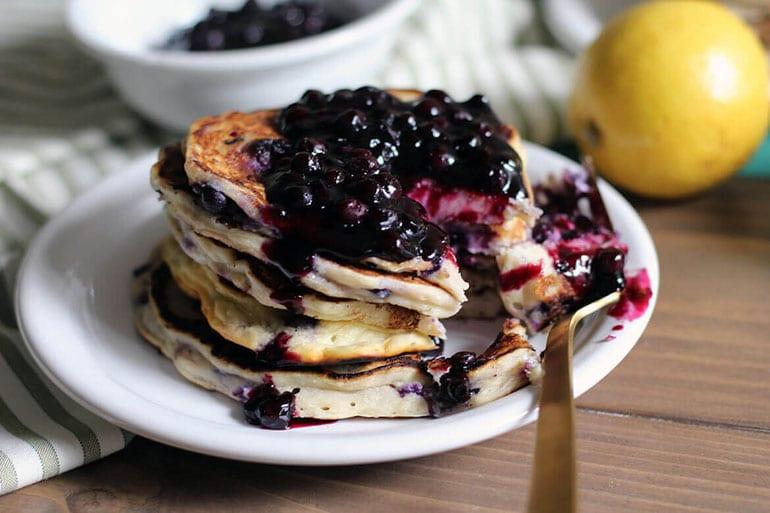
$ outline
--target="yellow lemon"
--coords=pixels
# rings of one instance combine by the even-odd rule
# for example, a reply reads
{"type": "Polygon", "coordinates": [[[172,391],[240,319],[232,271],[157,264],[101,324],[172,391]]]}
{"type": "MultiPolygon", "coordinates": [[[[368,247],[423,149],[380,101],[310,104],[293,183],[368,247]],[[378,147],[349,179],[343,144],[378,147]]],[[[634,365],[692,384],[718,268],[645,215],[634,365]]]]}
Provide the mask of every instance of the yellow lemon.
{"type": "Polygon", "coordinates": [[[759,40],[744,22],[719,4],[703,1],[676,0],[646,3],[626,11],[607,25],[598,39],[589,47],[580,60],[568,112],[570,127],[582,151],[593,157],[597,169],[611,181],[635,193],[656,198],[677,198],[700,192],[728,177],[748,159],[765,134],[768,120],[768,71],[766,56],[759,40]]]}

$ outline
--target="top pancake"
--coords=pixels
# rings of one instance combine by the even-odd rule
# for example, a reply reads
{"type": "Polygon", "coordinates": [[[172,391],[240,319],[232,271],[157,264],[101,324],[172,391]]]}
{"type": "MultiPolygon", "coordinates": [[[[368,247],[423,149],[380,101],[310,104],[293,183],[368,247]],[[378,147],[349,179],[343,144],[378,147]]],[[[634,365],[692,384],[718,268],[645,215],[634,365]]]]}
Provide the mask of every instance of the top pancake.
{"type": "Polygon", "coordinates": [[[249,164],[250,157],[243,150],[246,145],[255,140],[283,138],[274,126],[278,113],[277,109],[251,112],[227,112],[223,114],[201,118],[194,122],[191,126],[185,142],[185,170],[191,183],[208,183],[233,200],[247,215],[256,220],[260,219],[260,207],[267,204],[264,185],[253,172],[249,164]]]}

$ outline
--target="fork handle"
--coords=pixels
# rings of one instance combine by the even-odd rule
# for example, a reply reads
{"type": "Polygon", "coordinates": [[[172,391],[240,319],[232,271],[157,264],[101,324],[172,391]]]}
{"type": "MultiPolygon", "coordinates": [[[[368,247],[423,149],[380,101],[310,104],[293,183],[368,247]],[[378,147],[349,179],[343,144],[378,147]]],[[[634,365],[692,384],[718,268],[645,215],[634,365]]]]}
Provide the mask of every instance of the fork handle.
{"type": "Polygon", "coordinates": [[[550,329],[543,363],[545,372],[542,384],[535,450],[533,475],[529,501],[529,513],[575,513],[577,502],[576,497],[575,438],[574,434],[575,412],[572,389],[572,377],[571,316],[564,316],[550,329]]]}
{"type": "Polygon", "coordinates": [[[548,335],[543,363],[544,369],[537,428],[533,475],[529,500],[529,513],[575,513],[577,508],[575,436],[575,410],[572,386],[572,361],[574,333],[581,320],[604,307],[616,303],[620,298],[620,292],[615,291],[586,305],[570,315],[562,316],[553,326],[548,335]]]}

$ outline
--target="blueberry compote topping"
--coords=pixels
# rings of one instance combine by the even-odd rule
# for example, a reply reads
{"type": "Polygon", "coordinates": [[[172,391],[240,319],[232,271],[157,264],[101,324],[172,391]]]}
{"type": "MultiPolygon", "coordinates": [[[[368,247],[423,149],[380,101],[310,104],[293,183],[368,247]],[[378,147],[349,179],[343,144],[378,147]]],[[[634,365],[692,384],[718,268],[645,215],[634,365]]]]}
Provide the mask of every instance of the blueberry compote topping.
{"type": "Polygon", "coordinates": [[[183,29],[172,35],[163,48],[198,52],[236,49],[268,45],[297,39],[317,34],[334,28],[342,24],[342,20],[328,12],[323,3],[311,0],[279,2],[268,8],[263,8],[255,0],[247,0],[240,9],[230,11],[219,9],[211,9],[206,17],[191,27],[183,29]]]}
{"type": "Polygon", "coordinates": [[[579,299],[579,303],[585,304],[614,291],[623,289],[625,285],[624,265],[627,246],[619,241],[608,216],[594,179],[588,171],[582,170],[566,172],[564,178],[557,183],[549,182],[535,186],[535,203],[543,212],[533,229],[532,238],[546,248],[554,261],[556,270],[568,279],[579,299]]]}
{"type": "MultiPolygon", "coordinates": [[[[393,262],[419,258],[439,264],[450,242],[443,230],[429,221],[425,209],[405,193],[418,181],[429,179],[443,186],[516,199],[527,196],[521,182],[521,159],[508,144],[509,130],[496,119],[484,97],[476,96],[463,103],[456,102],[441,91],[430,91],[411,102],[403,102],[386,92],[372,87],[341,91],[328,95],[312,90],[305,93],[300,101],[281,110],[277,126],[285,139],[255,141],[244,146],[243,151],[250,156],[249,166],[264,184],[270,206],[264,210],[263,217],[281,236],[263,248],[273,262],[279,262],[286,274],[299,274],[309,269],[309,256],[320,253],[351,260],[376,256],[393,262]]],[[[229,207],[217,197],[207,199],[201,195],[201,203],[224,213],[229,207]]]]}
{"type": "Polygon", "coordinates": [[[292,336],[285,332],[279,332],[266,346],[256,353],[256,360],[263,363],[274,364],[278,366],[296,364],[300,359],[298,355],[288,349],[288,344],[292,336]]]}
{"type": "Polygon", "coordinates": [[[295,395],[299,390],[282,392],[278,391],[272,382],[266,382],[251,389],[248,395],[248,399],[244,402],[242,407],[245,418],[249,423],[269,429],[285,430],[289,428],[293,415],[295,395]]]}
{"type": "Polygon", "coordinates": [[[440,376],[438,383],[434,383],[432,387],[423,389],[423,395],[428,403],[431,415],[438,418],[443,412],[468,401],[474,393],[478,393],[478,389],[471,388],[468,372],[477,361],[477,357],[475,353],[463,351],[454,354],[446,360],[448,371],[440,376]]]}

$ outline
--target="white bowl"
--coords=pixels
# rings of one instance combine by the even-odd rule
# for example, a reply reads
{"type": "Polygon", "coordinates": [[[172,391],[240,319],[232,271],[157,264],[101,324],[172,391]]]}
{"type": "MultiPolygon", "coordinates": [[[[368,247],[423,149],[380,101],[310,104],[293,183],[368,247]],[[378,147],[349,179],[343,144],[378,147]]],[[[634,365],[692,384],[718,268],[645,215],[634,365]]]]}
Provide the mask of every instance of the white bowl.
{"type": "Polygon", "coordinates": [[[246,110],[276,107],[292,102],[308,89],[334,90],[343,87],[355,87],[369,83],[385,63],[402,23],[418,4],[420,0],[339,0],[327,2],[329,8],[353,20],[340,27],[318,35],[285,43],[247,49],[212,52],[188,52],[157,49],[174,30],[188,26],[204,16],[211,5],[232,9],[242,4],[243,0],[211,2],[203,0],[139,0],[116,2],[100,0],[72,0],[68,6],[67,19],[70,30],[85,49],[104,65],[114,85],[127,102],[144,116],[168,128],[184,131],[195,118],[233,109],[246,110]]]}

